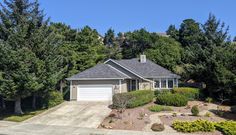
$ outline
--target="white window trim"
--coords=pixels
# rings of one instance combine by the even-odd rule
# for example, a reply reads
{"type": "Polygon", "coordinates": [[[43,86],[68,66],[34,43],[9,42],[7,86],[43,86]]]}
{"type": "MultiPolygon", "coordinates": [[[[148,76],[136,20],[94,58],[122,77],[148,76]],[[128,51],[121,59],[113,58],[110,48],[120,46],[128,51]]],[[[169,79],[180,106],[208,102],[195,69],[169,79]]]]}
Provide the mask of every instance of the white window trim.
{"type": "MultiPolygon", "coordinates": [[[[168,86],[168,81],[171,80],[172,80],[173,86],[174,88],[174,78],[162,78],[164,79],[160,78],[161,79],[153,79],[154,83],[153,82],[153,87],[155,90],[166,89],[173,89],[168,86]],[[165,88],[161,88],[162,84],[162,80],[163,80],[167,81],[164,83],[166,83],[166,87],[165,88]],[[155,87],[156,80],[160,81],[159,82],[159,87],[157,87],[159,88],[155,87]]],[[[178,82],[178,79],[177,80],[178,82]]]]}

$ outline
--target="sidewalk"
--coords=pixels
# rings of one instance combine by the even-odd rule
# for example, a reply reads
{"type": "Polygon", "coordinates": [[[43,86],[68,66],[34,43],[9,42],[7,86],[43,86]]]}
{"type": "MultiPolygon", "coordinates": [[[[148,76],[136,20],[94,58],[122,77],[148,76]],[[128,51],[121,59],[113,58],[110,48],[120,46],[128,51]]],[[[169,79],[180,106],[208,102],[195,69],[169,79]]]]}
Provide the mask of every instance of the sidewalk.
{"type": "MultiPolygon", "coordinates": [[[[9,135],[50,135],[48,134],[53,135],[166,135],[166,133],[158,132],[147,132],[137,131],[119,130],[113,130],[101,129],[83,128],[74,127],[64,126],[54,126],[34,124],[24,123],[22,124],[16,125],[14,126],[3,128],[0,129],[0,134],[9,135]]],[[[183,135],[185,134],[179,133],[174,133],[170,135],[183,135]]]]}

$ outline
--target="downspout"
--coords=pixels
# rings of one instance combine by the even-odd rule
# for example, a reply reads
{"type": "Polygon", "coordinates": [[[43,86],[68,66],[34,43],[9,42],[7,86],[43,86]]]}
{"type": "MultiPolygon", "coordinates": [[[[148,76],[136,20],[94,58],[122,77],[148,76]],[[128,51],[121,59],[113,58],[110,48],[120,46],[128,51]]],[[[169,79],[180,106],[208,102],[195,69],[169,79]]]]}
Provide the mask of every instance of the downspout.
{"type": "Polygon", "coordinates": [[[72,80],[70,80],[70,102],[72,99],[72,80]]]}

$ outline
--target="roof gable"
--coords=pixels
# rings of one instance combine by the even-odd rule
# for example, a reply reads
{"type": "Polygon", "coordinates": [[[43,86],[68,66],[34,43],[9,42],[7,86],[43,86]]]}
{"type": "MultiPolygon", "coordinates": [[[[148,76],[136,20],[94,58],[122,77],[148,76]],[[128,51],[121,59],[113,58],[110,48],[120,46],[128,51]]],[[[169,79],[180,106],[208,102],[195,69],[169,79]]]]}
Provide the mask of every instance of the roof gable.
{"type": "Polygon", "coordinates": [[[105,64],[99,64],[95,66],[84,71],[72,76],[72,77],[66,79],[69,80],[85,80],[89,79],[87,80],[96,79],[121,79],[130,78],[127,75],[123,74],[114,68],[109,65],[105,64]]]}
{"type": "Polygon", "coordinates": [[[143,77],[144,78],[173,78],[179,78],[179,76],[166,69],[155,63],[147,59],[148,60],[144,63],[141,63],[138,58],[132,58],[134,59],[118,60],[111,60],[114,61],[120,65],[133,72],[143,77]]]}

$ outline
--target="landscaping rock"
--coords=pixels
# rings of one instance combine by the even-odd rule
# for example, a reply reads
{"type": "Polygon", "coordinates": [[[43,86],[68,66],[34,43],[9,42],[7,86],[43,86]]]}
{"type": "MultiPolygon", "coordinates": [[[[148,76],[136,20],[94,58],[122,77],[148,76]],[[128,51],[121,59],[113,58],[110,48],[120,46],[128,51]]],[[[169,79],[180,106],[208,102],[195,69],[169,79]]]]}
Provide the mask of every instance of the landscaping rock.
{"type": "Polygon", "coordinates": [[[165,128],[163,124],[155,123],[153,125],[152,123],[151,129],[154,131],[158,131],[159,132],[164,130],[165,128]]]}

